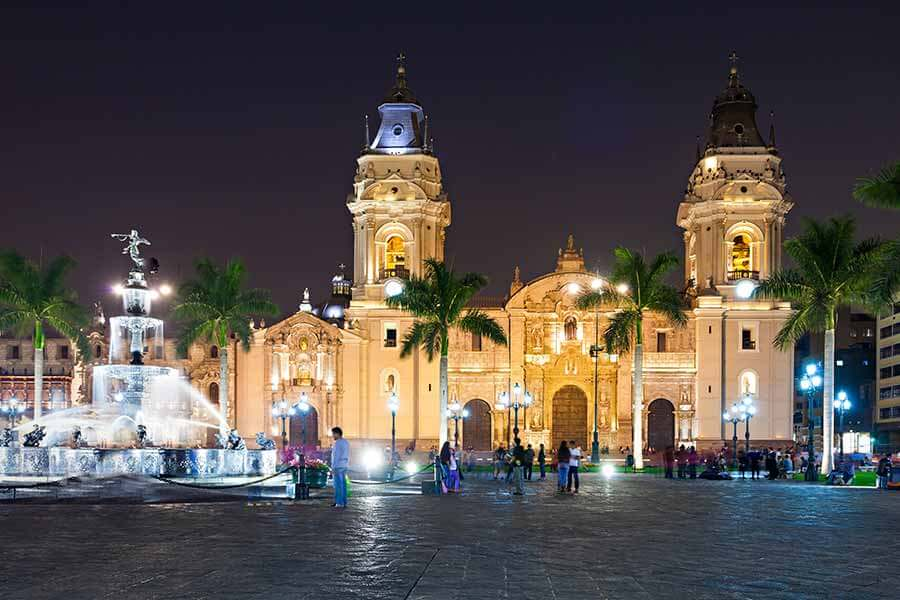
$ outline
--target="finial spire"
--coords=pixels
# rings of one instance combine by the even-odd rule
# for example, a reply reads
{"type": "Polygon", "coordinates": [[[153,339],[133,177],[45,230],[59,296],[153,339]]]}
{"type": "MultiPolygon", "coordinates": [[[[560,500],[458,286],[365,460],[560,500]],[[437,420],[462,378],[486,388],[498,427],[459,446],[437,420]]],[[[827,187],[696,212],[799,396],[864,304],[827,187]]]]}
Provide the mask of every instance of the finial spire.
{"type": "Polygon", "coordinates": [[[365,129],[365,134],[364,149],[368,149],[370,146],[370,142],[369,119],[367,113],[364,117],[365,129]]]}
{"type": "Polygon", "coordinates": [[[731,63],[729,78],[729,85],[733,87],[738,84],[738,62],[739,58],[736,52],[732,51],[729,56],[729,60],[731,63]]]}
{"type": "Polygon", "coordinates": [[[696,145],[695,149],[696,155],[696,161],[699,162],[701,158],[700,139],[700,135],[696,136],[696,145]]]}
{"type": "Polygon", "coordinates": [[[405,54],[401,51],[397,57],[397,83],[398,87],[406,87],[406,80],[405,82],[406,73],[405,62],[406,58],[405,54]]]}
{"type": "Polygon", "coordinates": [[[775,119],[774,113],[774,109],[770,113],[770,119],[769,142],[769,147],[774,148],[776,147],[775,128],[774,117],[775,119]]]}

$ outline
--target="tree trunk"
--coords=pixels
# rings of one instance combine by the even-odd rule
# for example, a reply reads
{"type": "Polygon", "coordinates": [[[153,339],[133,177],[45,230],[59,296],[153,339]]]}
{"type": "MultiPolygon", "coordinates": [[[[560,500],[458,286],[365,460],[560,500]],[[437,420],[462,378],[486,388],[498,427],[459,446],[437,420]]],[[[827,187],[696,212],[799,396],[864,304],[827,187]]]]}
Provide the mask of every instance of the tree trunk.
{"type": "Polygon", "coordinates": [[[448,352],[444,349],[441,354],[440,361],[440,380],[439,384],[440,388],[440,414],[439,421],[440,425],[439,434],[439,448],[443,447],[443,445],[448,439],[447,413],[448,409],[448,352]]]}
{"type": "Polygon", "coordinates": [[[228,395],[229,383],[228,362],[227,358],[228,354],[227,340],[226,343],[219,346],[220,371],[219,390],[219,408],[222,419],[221,421],[225,434],[229,430],[228,411],[228,395]]]}
{"type": "Polygon", "coordinates": [[[643,407],[643,368],[642,364],[643,360],[643,347],[642,343],[635,344],[634,359],[633,388],[633,415],[632,420],[634,465],[636,469],[643,469],[643,463],[642,450],[643,448],[643,433],[642,429],[643,423],[642,411],[643,407]]]}
{"type": "Polygon", "coordinates": [[[42,415],[43,385],[44,333],[40,322],[36,320],[34,331],[34,397],[33,420],[38,421],[42,415]]]}
{"type": "Polygon", "coordinates": [[[833,405],[834,391],[834,375],[835,363],[834,359],[835,341],[835,328],[825,330],[824,357],[824,373],[822,415],[822,434],[823,440],[822,459],[820,473],[828,475],[832,469],[833,463],[834,433],[834,409],[833,405]]]}

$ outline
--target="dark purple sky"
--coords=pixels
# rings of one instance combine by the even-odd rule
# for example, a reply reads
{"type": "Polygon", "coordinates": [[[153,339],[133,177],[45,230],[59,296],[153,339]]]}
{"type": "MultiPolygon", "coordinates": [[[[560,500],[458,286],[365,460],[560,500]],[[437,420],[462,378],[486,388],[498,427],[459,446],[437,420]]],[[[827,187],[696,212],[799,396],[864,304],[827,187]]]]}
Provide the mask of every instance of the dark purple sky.
{"type": "Polygon", "coordinates": [[[652,252],[682,248],[674,214],[693,165],[696,135],[703,135],[712,99],[726,83],[729,51],[738,51],[743,81],[758,96],[760,129],[768,131],[769,109],[776,112],[778,140],[796,207],[789,218],[789,234],[803,217],[855,213],[864,233],[897,236],[900,214],[858,207],[849,195],[855,178],[900,157],[898,3],[849,8],[768,6],[699,2],[679,13],[667,3],[642,3],[625,14],[623,4],[596,3],[590,15],[582,3],[544,14],[514,3],[500,13],[464,12],[456,4],[342,3],[335,14],[313,14],[310,2],[162,3],[120,9],[112,2],[81,9],[0,8],[0,202],[0,242],[33,256],[70,252],[80,261],[78,286],[84,301],[108,297],[108,286],[123,275],[128,263],[108,234],[138,226],[163,264],[162,279],[177,283],[198,255],[245,258],[255,285],[269,287],[285,310],[294,310],[304,285],[323,298],[336,263],[351,261],[352,235],[346,206],[366,112],[377,123],[377,105],[391,85],[397,51],[407,53],[409,82],[429,115],[454,214],[447,249],[457,268],[489,274],[492,293],[504,293],[515,263],[527,279],[552,269],[557,249],[572,231],[590,264],[608,265],[611,248],[622,244],[652,252]]]}

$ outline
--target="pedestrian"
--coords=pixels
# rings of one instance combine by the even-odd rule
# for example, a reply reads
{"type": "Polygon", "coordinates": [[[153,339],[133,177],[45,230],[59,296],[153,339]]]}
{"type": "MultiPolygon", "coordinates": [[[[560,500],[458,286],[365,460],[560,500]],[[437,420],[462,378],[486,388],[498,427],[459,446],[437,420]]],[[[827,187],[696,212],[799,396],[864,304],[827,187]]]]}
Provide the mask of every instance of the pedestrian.
{"type": "Polygon", "coordinates": [[[524,457],[524,475],[526,480],[531,481],[532,477],[533,465],[535,457],[535,453],[531,444],[528,444],[524,457]]]}
{"type": "Polygon", "coordinates": [[[667,446],[663,453],[663,459],[665,470],[665,478],[669,479],[673,479],[673,470],[675,458],[674,447],[672,446],[667,446]]]}
{"type": "Polygon", "coordinates": [[[541,480],[545,480],[546,476],[546,457],[545,448],[543,443],[539,444],[539,449],[537,459],[539,467],[540,477],[541,480]]]}
{"type": "Polygon", "coordinates": [[[558,492],[565,492],[568,480],[569,463],[571,456],[571,452],[566,441],[562,441],[557,452],[558,486],[558,492]]]}
{"type": "Polygon", "coordinates": [[[514,475],[513,470],[514,470],[513,457],[514,445],[511,445],[508,449],[505,455],[506,475],[506,482],[507,484],[511,483],[514,475]]]}
{"type": "Polygon", "coordinates": [[[745,479],[746,475],[749,465],[749,461],[748,457],[745,452],[746,451],[741,450],[738,455],[738,459],[739,471],[741,479],[745,479]]]}
{"type": "Polygon", "coordinates": [[[512,470],[515,488],[514,495],[523,495],[525,490],[524,477],[524,470],[526,458],[525,455],[525,450],[521,443],[521,439],[514,438],[514,447],[511,454],[510,462],[510,466],[512,470]]]}
{"type": "Polygon", "coordinates": [[[775,450],[769,446],[765,461],[765,466],[768,473],[767,479],[772,480],[776,480],[778,477],[778,467],[775,450]]]}
{"type": "Polygon", "coordinates": [[[760,452],[755,450],[750,452],[749,458],[749,462],[751,474],[752,479],[757,480],[760,474],[760,452]]]}
{"type": "Polygon", "coordinates": [[[687,458],[688,454],[684,445],[681,444],[676,454],[678,478],[681,479],[685,479],[687,470],[687,458]]]}
{"type": "Polygon", "coordinates": [[[476,460],[474,447],[470,446],[467,453],[467,471],[470,472],[474,471],[476,464],[476,460]]]}
{"type": "Polygon", "coordinates": [[[460,476],[459,469],[460,463],[457,461],[456,448],[449,448],[448,474],[449,473],[447,488],[449,493],[458,493],[460,490],[460,476]]]}
{"type": "Polygon", "coordinates": [[[574,440],[570,440],[570,451],[569,468],[567,476],[567,483],[566,488],[568,492],[578,493],[579,487],[579,471],[580,461],[582,457],[582,452],[581,448],[574,440]]]}
{"type": "Polygon", "coordinates": [[[626,456],[626,468],[636,472],[634,455],[631,453],[630,447],[626,446],[625,450],[626,456]]]}
{"type": "Polygon", "coordinates": [[[692,446],[689,451],[688,456],[689,475],[690,479],[697,479],[697,468],[699,464],[700,460],[700,455],[696,452],[696,448],[692,446]]]}
{"type": "MultiPolygon", "coordinates": [[[[450,474],[449,470],[451,455],[451,449],[449,441],[446,441],[441,448],[439,455],[439,460],[442,473],[442,482],[448,482],[450,474]]],[[[442,491],[448,491],[445,485],[442,491]]]]}
{"type": "Polygon", "coordinates": [[[333,427],[331,431],[334,442],[331,455],[332,465],[334,492],[334,502],[333,506],[337,508],[346,508],[347,504],[347,494],[346,479],[350,461],[350,449],[349,442],[343,438],[343,433],[341,427],[333,427]]]}
{"type": "Polygon", "coordinates": [[[876,483],[876,489],[888,489],[888,484],[891,480],[892,466],[889,452],[881,456],[877,465],[876,474],[877,478],[876,483]]]}
{"type": "Polygon", "coordinates": [[[494,458],[494,480],[497,480],[501,471],[505,454],[505,450],[502,444],[500,444],[494,453],[493,460],[494,458]]]}

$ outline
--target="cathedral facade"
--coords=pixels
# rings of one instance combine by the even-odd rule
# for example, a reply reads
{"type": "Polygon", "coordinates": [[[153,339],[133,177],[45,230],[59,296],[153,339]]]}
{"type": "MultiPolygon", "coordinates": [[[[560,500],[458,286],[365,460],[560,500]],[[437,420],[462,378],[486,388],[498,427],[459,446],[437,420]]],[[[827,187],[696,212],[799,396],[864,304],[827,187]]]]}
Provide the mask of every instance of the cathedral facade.
{"type": "MultiPolygon", "coordinates": [[[[589,311],[576,309],[575,299],[605,275],[586,270],[582,251],[571,236],[555,253],[555,269],[530,281],[521,281],[517,266],[505,298],[476,297],[471,304],[492,316],[506,330],[509,346],[498,346],[478,336],[454,331],[449,344],[449,401],[468,410],[468,417],[460,425],[461,445],[485,451],[507,441],[516,424],[525,443],[555,445],[565,438],[589,448],[596,421],[601,445],[614,449],[631,445],[633,427],[641,427],[648,447],[660,449],[670,445],[719,446],[733,434],[722,413],[748,395],[758,409],[749,426],[753,444],[783,445],[792,439],[793,353],[774,349],[773,338],[790,313],[789,304],[752,299],[753,284],[780,267],[783,225],[791,206],[772,130],[766,141],[756,125],[756,100],[732,66],[725,89],[714,100],[706,146],[698,149],[695,166],[677,209],[676,224],[684,232],[683,279],[687,325],[679,329],[651,314],[644,323],[643,406],[641,423],[632,419],[633,356],[590,351],[603,334],[615,306],[589,311]],[[533,400],[516,415],[498,405],[500,394],[517,392],[533,400]]],[[[401,340],[415,321],[413,315],[387,307],[383,299],[401,289],[404,277],[423,274],[424,259],[444,257],[446,236],[451,223],[451,201],[443,190],[441,166],[428,136],[428,118],[407,84],[404,65],[400,63],[394,87],[379,108],[381,121],[373,139],[368,131],[346,203],[354,236],[352,276],[335,275],[330,303],[315,310],[306,298],[299,311],[276,324],[255,323],[250,351],[230,348],[229,421],[249,440],[258,431],[279,434],[281,426],[270,408],[282,400],[293,404],[304,394],[312,408],[304,421],[290,419],[290,443],[330,444],[329,428],[339,425],[353,442],[383,447],[390,440],[392,423],[388,402],[394,393],[399,400],[395,429],[399,446],[429,447],[441,437],[439,367],[420,351],[400,359],[401,340]]],[[[198,391],[214,400],[219,393],[218,348],[197,345],[179,365],[198,391]]],[[[91,341],[102,358],[102,335],[91,341]]],[[[77,375],[71,394],[78,397],[77,375]]]]}

